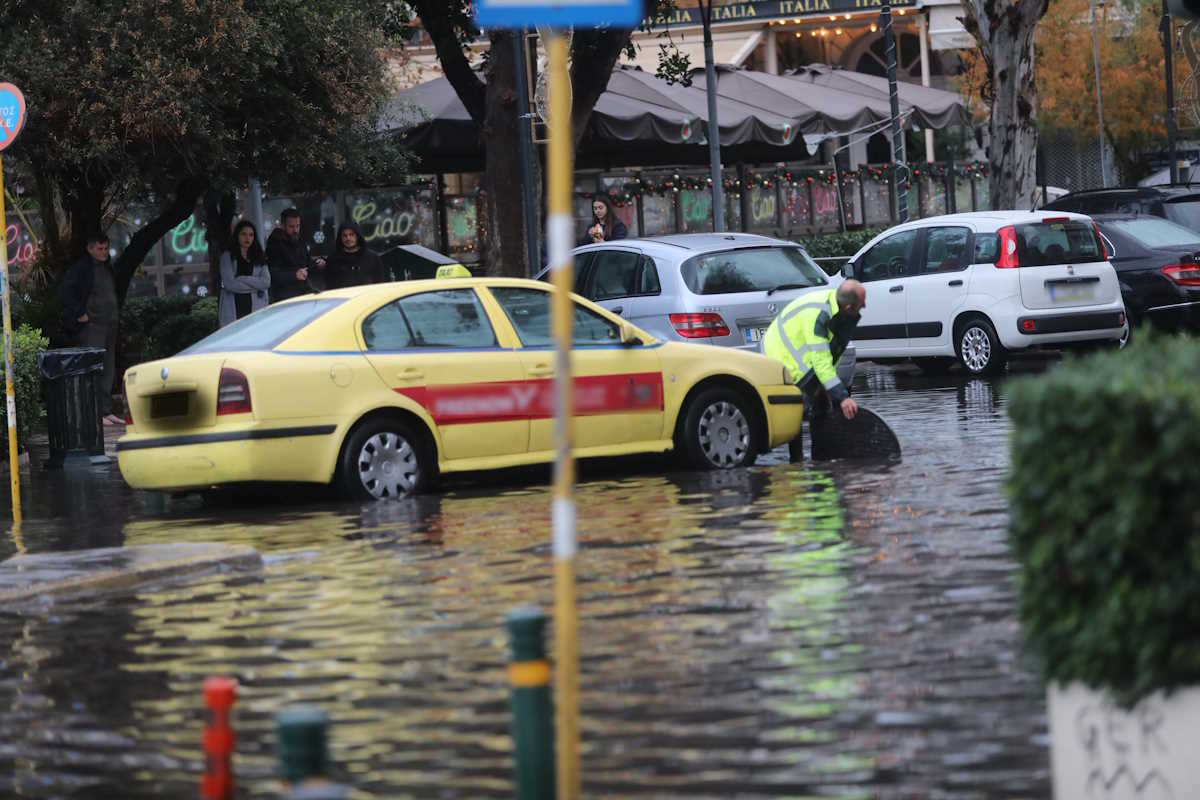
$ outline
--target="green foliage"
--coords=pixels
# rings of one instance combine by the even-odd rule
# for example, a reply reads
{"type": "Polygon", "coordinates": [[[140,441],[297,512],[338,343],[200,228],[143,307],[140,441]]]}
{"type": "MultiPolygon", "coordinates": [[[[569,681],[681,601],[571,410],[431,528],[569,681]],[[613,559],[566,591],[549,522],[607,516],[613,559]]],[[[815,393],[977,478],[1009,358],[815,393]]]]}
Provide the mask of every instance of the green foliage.
{"type": "Polygon", "coordinates": [[[22,450],[27,450],[31,435],[38,430],[45,413],[41,398],[41,374],[38,364],[38,354],[49,347],[49,340],[43,336],[41,331],[23,323],[14,331],[12,352],[14,376],[14,388],[16,405],[18,446],[22,450]]]}
{"type": "Polygon", "coordinates": [[[1152,692],[1200,682],[1200,457],[1200,342],[1184,337],[1165,338],[1146,335],[1124,350],[1075,360],[1046,375],[1012,382],[1009,412],[1014,424],[1011,473],[1007,482],[1011,503],[1010,537],[1019,563],[1020,615],[1030,649],[1044,665],[1047,678],[1064,684],[1077,680],[1129,703],[1152,692]]]}
{"type": "Polygon", "coordinates": [[[129,301],[122,310],[120,332],[120,358],[119,373],[131,365],[172,356],[217,329],[217,298],[195,299],[191,297],[177,296],[138,298],[129,301]]]}
{"type": "MultiPolygon", "coordinates": [[[[850,230],[844,233],[818,234],[801,237],[797,240],[813,258],[851,257],[864,245],[885,228],[881,227],[872,227],[855,230],[850,230]]],[[[820,265],[830,274],[836,273],[841,265],[836,262],[825,262],[820,265]]]]}

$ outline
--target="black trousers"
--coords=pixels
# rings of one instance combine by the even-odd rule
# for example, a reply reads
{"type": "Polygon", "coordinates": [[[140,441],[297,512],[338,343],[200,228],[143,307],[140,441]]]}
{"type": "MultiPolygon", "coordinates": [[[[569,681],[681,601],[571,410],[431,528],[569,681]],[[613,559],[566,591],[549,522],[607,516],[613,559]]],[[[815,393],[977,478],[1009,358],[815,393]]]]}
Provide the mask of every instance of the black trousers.
{"type": "Polygon", "coordinates": [[[87,322],[77,334],[78,345],[88,347],[100,347],[105,349],[103,373],[103,389],[101,395],[101,415],[113,414],[112,391],[115,375],[115,356],[117,345],[117,323],[87,322]]]}
{"type": "MultiPolygon", "coordinates": [[[[812,421],[827,416],[832,410],[832,401],[825,389],[820,383],[813,379],[799,386],[804,395],[804,408],[803,419],[811,425],[812,421]]],[[[791,463],[800,463],[804,461],[803,442],[803,426],[799,435],[789,443],[789,459],[791,463]]]]}

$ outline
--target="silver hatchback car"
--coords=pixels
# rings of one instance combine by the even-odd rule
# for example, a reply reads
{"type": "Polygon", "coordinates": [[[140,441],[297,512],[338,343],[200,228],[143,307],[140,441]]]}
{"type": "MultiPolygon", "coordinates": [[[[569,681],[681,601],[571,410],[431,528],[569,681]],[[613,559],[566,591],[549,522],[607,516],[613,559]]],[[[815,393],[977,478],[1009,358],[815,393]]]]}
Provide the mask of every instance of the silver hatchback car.
{"type": "MultiPolygon", "coordinates": [[[[829,290],[842,279],[829,277],[797,243],[744,233],[703,233],[619,240],[582,246],[574,249],[575,291],[661,339],[701,343],[760,351],[762,336],[776,315],[797,296],[829,290]]],[[[839,377],[848,388],[855,374],[856,351],[851,342],[838,365],[839,377]]],[[[537,277],[547,279],[549,270],[543,270],[537,277]]]]}

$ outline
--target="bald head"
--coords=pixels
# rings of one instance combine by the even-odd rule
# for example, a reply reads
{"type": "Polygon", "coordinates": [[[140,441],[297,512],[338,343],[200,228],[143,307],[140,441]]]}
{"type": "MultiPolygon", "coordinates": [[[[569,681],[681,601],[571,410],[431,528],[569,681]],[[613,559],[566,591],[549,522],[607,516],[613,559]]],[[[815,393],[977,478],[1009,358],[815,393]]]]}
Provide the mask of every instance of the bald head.
{"type": "Polygon", "coordinates": [[[865,286],[860,282],[854,279],[846,279],[839,287],[836,294],[836,299],[840,310],[855,314],[859,313],[866,306],[866,293],[865,286]]]}

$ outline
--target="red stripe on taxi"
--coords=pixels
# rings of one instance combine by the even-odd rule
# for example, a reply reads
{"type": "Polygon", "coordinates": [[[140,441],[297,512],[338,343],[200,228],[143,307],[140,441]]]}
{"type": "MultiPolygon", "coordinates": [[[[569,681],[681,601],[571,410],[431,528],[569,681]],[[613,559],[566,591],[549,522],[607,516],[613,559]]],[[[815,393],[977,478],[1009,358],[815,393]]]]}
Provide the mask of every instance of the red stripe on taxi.
{"type": "MultiPolygon", "coordinates": [[[[469,424],[554,417],[555,396],[553,379],[537,379],[394,389],[424,407],[437,425],[469,424]]],[[[578,377],[574,380],[576,415],[586,415],[657,410],[663,410],[663,389],[661,372],[578,377]]]]}

